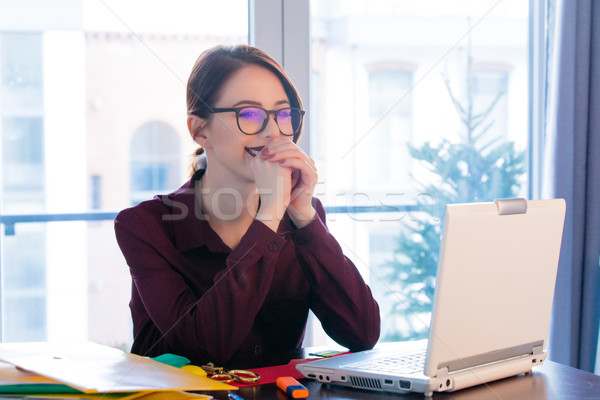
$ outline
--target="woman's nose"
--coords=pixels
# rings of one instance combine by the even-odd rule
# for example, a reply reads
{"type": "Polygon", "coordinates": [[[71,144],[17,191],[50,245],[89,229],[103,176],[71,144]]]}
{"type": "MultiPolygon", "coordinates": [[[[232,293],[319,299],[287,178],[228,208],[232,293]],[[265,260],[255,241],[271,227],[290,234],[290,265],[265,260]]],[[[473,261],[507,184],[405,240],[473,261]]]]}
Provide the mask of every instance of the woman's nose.
{"type": "Polygon", "coordinates": [[[264,129],[261,133],[261,134],[265,138],[269,138],[274,139],[278,138],[281,134],[279,127],[275,119],[275,116],[271,114],[272,115],[268,115],[267,119],[267,123],[264,129]]]}

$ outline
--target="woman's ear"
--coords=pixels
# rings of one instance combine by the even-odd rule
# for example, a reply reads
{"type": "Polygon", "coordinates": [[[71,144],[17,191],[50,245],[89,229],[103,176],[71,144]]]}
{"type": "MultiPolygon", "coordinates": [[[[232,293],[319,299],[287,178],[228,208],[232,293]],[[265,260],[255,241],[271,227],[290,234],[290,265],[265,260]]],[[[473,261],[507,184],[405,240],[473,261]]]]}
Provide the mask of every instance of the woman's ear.
{"type": "Polygon", "coordinates": [[[206,130],[207,120],[202,118],[195,115],[189,115],[187,119],[187,124],[189,132],[194,142],[206,149],[208,146],[208,139],[206,134],[206,130]]]}

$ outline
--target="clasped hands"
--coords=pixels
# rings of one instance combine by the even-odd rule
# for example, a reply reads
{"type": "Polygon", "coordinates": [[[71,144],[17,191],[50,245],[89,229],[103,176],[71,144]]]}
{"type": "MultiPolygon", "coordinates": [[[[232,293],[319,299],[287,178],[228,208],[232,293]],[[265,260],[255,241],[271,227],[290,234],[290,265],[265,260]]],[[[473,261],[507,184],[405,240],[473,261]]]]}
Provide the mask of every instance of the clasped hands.
{"type": "Polygon", "coordinates": [[[299,228],[305,226],[313,220],[316,214],[311,201],[318,178],[315,162],[293,142],[286,138],[280,138],[268,144],[261,151],[252,161],[251,166],[255,178],[255,182],[261,201],[261,205],[257,218],[275,230],[286,209],[294,224],[299,228]],[[273,224],[267,223],[270,218],[273,224]]]}

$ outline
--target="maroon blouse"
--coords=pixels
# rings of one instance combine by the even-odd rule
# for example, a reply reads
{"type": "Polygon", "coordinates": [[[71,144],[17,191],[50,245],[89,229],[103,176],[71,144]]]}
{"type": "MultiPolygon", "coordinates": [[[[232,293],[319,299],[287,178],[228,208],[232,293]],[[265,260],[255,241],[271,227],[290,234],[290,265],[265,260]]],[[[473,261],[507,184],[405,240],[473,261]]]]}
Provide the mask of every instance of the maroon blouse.
{"type": "Polygon", "coordinates": [[[169,352],[187,357],[195,364],[210,362],[225,364],[233,357],[250,352],[286,352],[301,346],[309,309],[315,313],[328,335],[341,345],[355,351],[372,348],[378,340],[380,332],[379,307],[355,266],[344,256],[340,247],[325,225],[325,214],[322,204],[314,197],[313,203],[319,217],[301,229],[294,229],[286,213],[276,234],[260,221],[254,220],[234,251],[225,245],[200,212],[194,195],[195,179],[191,179],[176,192],[147,201],[119,213],[115,221],[116,238],[129,266],[132,279],[132,295],[130,303],[134,334],[133,353],[149,357],[169,352]]]}

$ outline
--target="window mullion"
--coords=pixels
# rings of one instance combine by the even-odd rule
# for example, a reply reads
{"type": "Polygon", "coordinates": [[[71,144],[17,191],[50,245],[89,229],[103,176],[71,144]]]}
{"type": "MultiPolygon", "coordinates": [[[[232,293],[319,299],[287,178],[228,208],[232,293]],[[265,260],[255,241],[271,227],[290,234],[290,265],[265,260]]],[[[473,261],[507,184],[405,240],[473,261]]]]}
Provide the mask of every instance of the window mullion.
{"type": "Polygon", "coordinates": [[[279,63],[283,64],[283,22],[282,18],[283,0],[249,0],[249,19],[248,24],[249,32],[248,37],[250,45],[257,47],[263,50],[273,57],[279,63]]]}
{"type": "Polygon", "coordinates": [[[529,189],[528,198],[537,199],[542,197],[542,170],[545,126],[546,74],[546,40],[545,2],[530,1],[529,73],[529,122],[528,155],[529,189]]]}
{"type": "Polygon", "coordinates": [[[249,0],[249,43],[265,51],[282,64],[297,88],[303,101],[303,107],[307,112],[307,114],[299,144],[306,152],[310,154],[310,136],[308,119],[310,119],[309,105],[310,101],[310,36],[309,23],[310,17],[309,0],[249,0]]]}
{"type": "Polygon", "coordinates": [[[307,112],[306,117],[307,121],[304,125],[302,134],[299,141],[300,147],[309,154],[311,149],[310,142],[310,125],[308,122],[310,119],[310,69],[310,13],[309,0],[297,0],[291,1],[282,0],[283,7],[283,65],[298,90],[303,101],[303,107],[307,112]]]}

